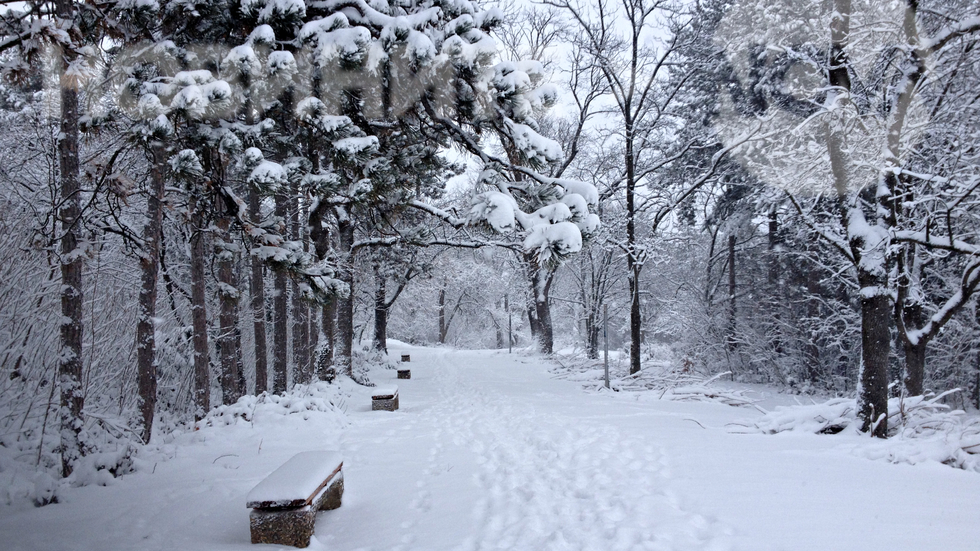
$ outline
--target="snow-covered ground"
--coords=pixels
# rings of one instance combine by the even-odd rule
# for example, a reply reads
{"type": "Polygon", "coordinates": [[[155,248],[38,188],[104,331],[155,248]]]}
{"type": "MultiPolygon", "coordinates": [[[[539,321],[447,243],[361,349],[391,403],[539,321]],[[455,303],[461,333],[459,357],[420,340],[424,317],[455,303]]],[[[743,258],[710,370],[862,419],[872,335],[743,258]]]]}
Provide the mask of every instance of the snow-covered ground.
{"type": "Polygon", "coordinates": [[[305,450],[338,450],[344,457],[345,492],[341,509],[320,513],[311,549],[336,550],[722,550],[844,551],[849,550],[975,550],[980,548],[980,474],[929,462],[913,465],[866,459],[853,451],[868,446],[860,436],[821,436],[794,432],[772,435],[731,433],[727,424],[761,416],[756,410],[708,403],[659,400],[650,394],[585,392],[579,383],[555,378],[542,360],[492,351],[456,351],[398,346],[390,354],[412,353],[412,380],[395,380],[395,371],[374,371],[371,378],[379,384],[398,383],[401,407],[397,412],[370,411],[370,390],[358,389],[345,400],[347,415],[321,410],[285,415],[258,413],[250,420],[184,434],[140,458],[140,470],[105,487],[91,486],[64,491],[60,503],[36,509],[22,500],[0,508],[0,550],[247,550],[276,548],[250,545],[245,496],[254,485],[292,455],[305,450]]]}

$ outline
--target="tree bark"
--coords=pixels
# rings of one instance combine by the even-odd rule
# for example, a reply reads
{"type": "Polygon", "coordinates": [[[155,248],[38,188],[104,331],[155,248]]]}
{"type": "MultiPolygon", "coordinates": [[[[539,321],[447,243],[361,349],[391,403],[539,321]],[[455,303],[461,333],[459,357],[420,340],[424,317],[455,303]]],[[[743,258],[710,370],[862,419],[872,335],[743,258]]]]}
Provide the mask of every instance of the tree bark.
{"type": "Polygon", "coordinates": [[[626,177],[625,184],[627,235],[627,262],[630,297],[630,363],[629,372],[632,376],[641,370],[640,352],[642,335],[642,322],[639,293],[639,279],[642,266],[639,261],[635,225],[636,212],[635,203],[636,172],[634,150],[634,132],[632,120],[630,116],[631,110],[628,105],[625,111],[626,119],[624,123],[625,131],[625,151],[626,177]]]}
{"type": "MultiPolygon", "coordinates": [[[[294,364],[294,383],[308,384],[312,378],[312,366],[310,362],[309,339],[309,312],[307,304],[303,298],[300,287],[300,281],[296,278],[292,278],[292,310],[293,320],[292,333],[294,364]]],[[[295,199],[292,205],[290,238],[295,241],[304,241],[303,232],[301,228],[300,219],[305,218],[301,213],[302,207],[297,183],[291,186],[292,193],[295,199]]]]}
{"type": "Polygon", "coordinates": [[[906,341],[903,344],[905,356],[905,369],[906,371],[904,381],[906,392],[909,396],[921,396],[924,392],[924,375],[926,359],[926,349],[927,341],[923,340],[918,343],[913,345],[906,341]]]}
{"type": "Polygon", "coordinates": [[[553,336],[553,326],[550,309],[550,290],[554,277],[555,272],[551,270],[542,269],[537,271],[534,293],[535,301],[535,311],[539,330],[538,339],[540,351],[545,354],[552,354],[554,341],[553,336]]]}
{"type": "Polygon", "coordinates": [[[388,308],[386,292],[386,278],[379,268],[376,264],[374,271],[376,284],[374,318],[375,323],[374,332],[374,346],[376,350],[387,353],[387,336],[388,308]]]}
{"type": "Polygon", "coordinates": [[[320,331],[318,314],[322,311],[322,307],[318,308],[312,304],[307,304],[307,313],[308,345],[308,356],[310,379],[310,383],[319,380],[317,363],[318,359],[319,341],[319,335],[320,331]]]}
{"type": "Polygon", "coordinates": [[[890,332],[891,310],[889,297],[884,291],[887,282],[883,276],[878,276],[859,269],[859,282],[862,290],[861,301],[862,327],[862,355],[861,386],[859,398],[859,415],[862,420],[862,432],[872,431],[873,436],[883,438],[887,437],[888,387],[887,370],[891,339],[890,332]]]}
{"type": "MultiPolygon", "coordinates": [[[[639,372],[641,368],[640,361],[640,352],[642,336],[642,320],[639,296],[639,282],[638,282],[640,270],[639,266],[634,266],[630,268],[629,277],[629,285],[631,297],[630,312],[630,374],[635,374],[639,372]]],[[[632,264],[632,261],[627,262],[632,264]]]]}
{"type": "Polygon", "coordinates": [[[773,349],[777,357],[781,357],[783,352],[782,333],[780,325],[781,313],[781,307],[783,303],[782,288],[780,281],[781,266],[778,248],[780,242],[778,217],[775,208],[769,212],[768,226],[767,277],[770,299],[770,306],[774,323],[770,324],[770,334],[773,349]]]}
{"type": "MultiPolygon", "coordinates": [[[[980,347],[977,347],[977,351],[975,352],[974,367],[974,382],[972,392],[972,400],[976,408],[980,410],[980,347]]],[[[974,322],[980,326],[980,307],[975,307],[974,314],[974,322]]]]}
{"type": "Polygon", "coordinates": [[[144,443],[150,443],[156,402],[157,382],[157,363],[155,359],[155,323],[158,279],[163,217],[162,203],[164,198],[166,154],[162,144],[153,144],[151,148],[152,162],[146,220],[143,231],[144,250],[140,259],[141,271],[141,287],[139,297],[139,311],[136,333],[138,392],[139,396],[141,424],[137,432],[144,443]]]}
{"type": "MultiPolygon", "coordinates": [[[[314,377],[318,380],[334,381],[336,374],[333,364],[335,341],[337,301],[336,297],[332,297],[320,308],[321,321],[320,325],[323,333],[323,342],[314,347],[315,353],[314,377]]],[[[326,259],[330,253],[331,242],[325,219],[326,213],[325,207],[321,206],[310,211],[309,218],[310,238],[318,259],[326,259]]],[[[311,331],[316,331],[315,326],[311,323],[311,331]]],[[[310,154],[314,159],[318,159],[317,155],[310,154]]]]}
{"type": "Polygon", "coordinates": [[[239,387],[238,358],[236,333],[238,314],[238,293],[234,267],[235,258],[230,229],[231,220],[222,201],[221,210],[216,221],[217,235],[214,245],[214,250],[217,266],[219,314],[219,333],[217,339],[221,378],[222,404],[229,405],[235,403],[240,396],[239,387]]]}
{"type": "MultiPolygon", "coordinates": [[[[273,347],[273,394],[283,394],[287,389],[288,372],[288,307],[287,303],[288,293],[288,286],[287,275],[284,270],[276,270],[274,281],[274,291],[273,308],[274,312],[273,347]]],[[[285,221],[288,213],[287,208],[286,198],[277,194],[275,198],[275,213],[278,218],[285,221]]]]}
{"type": "MultiPolygon", "coordinates": [[[[66,80],[65,73],[74,56],[69,48],[62,55],[60,70],[62,81],[60,85],[60,133],[58,143],[59,179],[61,206],[58,215],[62,234],[60,246],[61,298],[60,352],[59,357],[60,418],[62,474],[65,478],[71,474],[74,464],[83,454],[80,435],[83,424],[82,413],[84,399],[82,382],[83,304],[82,274],[84,254],[79,250],[78,237],[81,208],[79,173],[79,114],[78,91],[66,80]]],[[[55,7],[58,18],[69,22],[73,21],[75,13],[74,2],[70,0],[57,0],[55,7]]]]}
{"type": "MultiPolygon", "coordinates": [[[[262,261],[258,257],[252,256],[250,260],[250,293],[253,322],[255,369],[255,395],[260,394],[268,390],[268,364],[264,281],[262,261]]],[[[249,192],[249,210],[254,218],[258,219],[260,215],[259,195],[254,189],[249,192]]]]}
{"type": "Polygon", "coordinates": [[[317,371],[316,375],[318,379],[332,382],[336,375],[336,371],[334,367],[334,358],[336,324],[337,298],[333,298],[323,305],[321,313],[322,317],[321,323],[324,340],[322,344],[318,349],[319,351],[317,359],[317,371]]]}
{"type": "Polygon", "coordinates": [[[736,336],[737,323],[736,318],[737,314],[736,305],[736,260],[735,256],[736,242],[736,235],[728,235],[728,262],[729,288],[728,323],[727,340],[726,344],[729,351],[734,351],[737,345],[736,336]]]}
{"type": "Polygon", "coordinates": [[[354,254],[353,250],[354,234],[354,223],[345,212],[343,215],[338,217],[338,227],[339,247],[343,255],[340,265],[340,278],[348,287],[350,291],[347,297],[338,299],[337,318],[338,346],[335,361],[339,372],[348,376],[352,376],[352,355],[354,343],[354,322],[353,318],[354,310],[354,254]]]}
{"type": "Polygon", "coordinates": [[[599,359],[599,349],[600,321],[597,317],[596,312],[590,310],[586,317],[587,349],[587,357],[590,359],[599,359]]]}
{"type": "Polygon", "coordinates": [[[533,253],[525,253],[523,258],[527,268],[529,279],[531,295],[531,306],[529,310],[529,317],[532,333],[532,337],[536,339],[540,351],[550,355],[553,351],[553,327],[550,312],[550,289],[554,275],[554,271],[541,266],[539,261],[533,253]]]}
{"type": "Polygon", "coordinates": [[[209,358],[205,285],[205,241],[206,237],[205,218],[200,197],[192,196],[190,204],[192,233],[191,238],[191,293],[195,383],[195,419],[200,420],[210,409],[210,389],[209,358]]]}
{"type": "MultiPolygon", "coordinates": [[[[846,231],[861,290],[862,350],[858,403],[859,416],[862,420],[862,431],[871,431],[873,436],[884,438],[887,434],[887,413],[888,391],[887,368],[890,351],[890,326],[891,316],[890,299],[887,293],[888,281],[887,252],[872,250],[883,245],[867,242],[863,231],[853,231],[856,219],[868,224],[858,206],[847,208],[846,199],[849,192],[849,167],[843,129],[827,126],[827,143],[831,169],[838,198],[838,207],[841,223],[846,231]],[[872,255],[881,255],[880,259],[868,258],[872,255]]],[[[846,49],[849,44],[851,0],[834,0],[834,13],[830,21],[831,39],[831,63],[828,73],[828,83],[832,87],[850,92],[851,84],[848,69],[850,64],[846,49]]],[[[877,223],[887,223],[880,213],[887,210],[887,205],[876,210],[877,223]]],[[[879,196],[879,201],[888,200],[879,196]]]]}
{"type": "Polygon", "coordinates": [[[438,298],[438,311],[439,333],[439,344],[445,344],[448,328],[446,312],[445,288],[444,287],[439,291],[438,298]]]}

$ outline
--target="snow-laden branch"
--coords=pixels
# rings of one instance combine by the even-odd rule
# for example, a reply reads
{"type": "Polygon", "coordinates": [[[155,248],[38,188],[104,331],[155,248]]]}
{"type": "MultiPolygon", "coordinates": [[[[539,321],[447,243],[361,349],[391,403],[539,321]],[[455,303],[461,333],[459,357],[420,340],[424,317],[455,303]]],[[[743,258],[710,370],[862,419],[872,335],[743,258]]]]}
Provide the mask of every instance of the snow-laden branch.
{"type": "Polygon", "coordinates": [[[934,248],[962,254],[980,256],[980,247],[959,239],[956,239],[951,236],[938,236],[925,231],[897,230],[892,232],[892,240],[899,242],[915,243],[930,248],[934,248]]]}
{"type": "Polygon", "coordinates": [[[905,332],[908,342],[913,345],[917,345],[923,339],[930,341],[948,321],[969,301],[980,282],[980,260],[974,260],[964,271],[960,287],[930,319],[924,326],[916,330],[909,330],[905,332]]]}
{"type": "Polygon", "coordinates": [[[417,200],[409,201],[409,206],[425,212],[442,220],[454,228],[458,229],[464,227],[467,223],[466,219],[457,217],[452,213],[446,210],[434,206],[425,202],[417,200]]]}
{"type": "Polygon", "coordinates": [[[939,31],[936,35],[931,38],[922,40],[918,49],[921,55],[934,52],[942,48],[948,43],[958,37],[975,32],[980,31],[980,15],[976,15],[962,20],[956,24],[939,31]]]}

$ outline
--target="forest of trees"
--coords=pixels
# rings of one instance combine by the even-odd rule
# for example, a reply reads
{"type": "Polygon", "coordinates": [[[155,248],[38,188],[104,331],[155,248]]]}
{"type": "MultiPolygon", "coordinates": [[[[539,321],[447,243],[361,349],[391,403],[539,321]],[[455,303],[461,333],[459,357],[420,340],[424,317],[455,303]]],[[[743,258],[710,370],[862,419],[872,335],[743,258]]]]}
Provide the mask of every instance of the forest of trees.
{"type": "Polygon", "coordinates": [[[0,256],[0,443],[18,457],[69,477],[77,460],[124,441],[142,443],[247,394],[280,393],[294,385],[359,376],[358,366],[387,351],[387,339],[465,347],[534,347],[548,355],[567,348],[598,359],[604,307],[610,312],[610,344],[621,351],[632,375],[666,354],[677,366],[801,392],[857,396],[865,431],[884,438],[888,397],[964,389],[949,397],[961,407],[980,407],[980,160],[980,9],[970,0],[905,1],[847,0],[547,0],[530,4],[468,0],[57,0],[4,2],[0,41],[0,256]]]}

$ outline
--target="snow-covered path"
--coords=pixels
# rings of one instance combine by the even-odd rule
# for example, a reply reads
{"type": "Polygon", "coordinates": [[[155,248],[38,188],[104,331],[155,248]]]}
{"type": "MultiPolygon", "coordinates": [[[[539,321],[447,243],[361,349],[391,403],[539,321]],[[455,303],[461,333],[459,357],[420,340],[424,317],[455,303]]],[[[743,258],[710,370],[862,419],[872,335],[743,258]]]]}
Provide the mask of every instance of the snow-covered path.
{"type": "Polygon", "coordinates": [[[859,458],[849,451],[858,441],[798,434],[772,436],[728,434],[725,424],[755,413],[717,404],[667,402],[648,396],[585,393],[577,384],[552,378],[540,360],[491,351],[474,352],[394,347],[391,354],[412,353],[412,380],[395,381],[393,371],[374,372],[375,382],[399,384],[401,404],[399,412],[372,412],[366,396],[352,397],[348,404],[351,426],[342,428],[317,415],[262,420],[185,435],[169,453],[174,457],[108,486],[70,490],[65,503],[37,509],[19,505],[0,507],[0,549],[120,549],[243,550],[269,548],[249,545],[245,494],[257,481],[298,450],[337,449],[344,455],[346,490],[342,508],[320,514],[312,549],[347,550],[713,550],[975,550],[980,548],[980,476],[939,465],[899,465],[859,458]]]}

